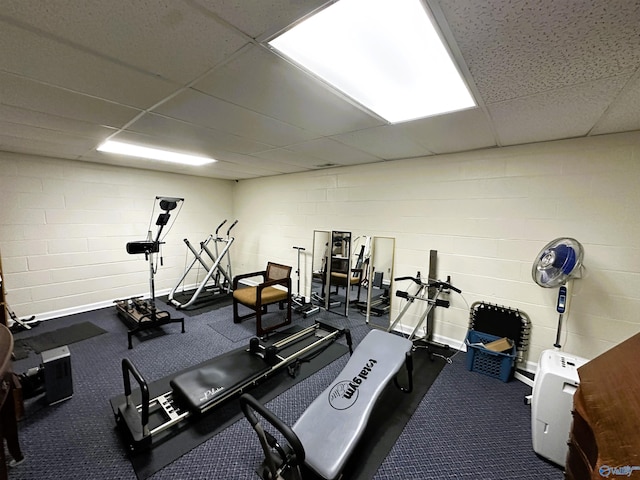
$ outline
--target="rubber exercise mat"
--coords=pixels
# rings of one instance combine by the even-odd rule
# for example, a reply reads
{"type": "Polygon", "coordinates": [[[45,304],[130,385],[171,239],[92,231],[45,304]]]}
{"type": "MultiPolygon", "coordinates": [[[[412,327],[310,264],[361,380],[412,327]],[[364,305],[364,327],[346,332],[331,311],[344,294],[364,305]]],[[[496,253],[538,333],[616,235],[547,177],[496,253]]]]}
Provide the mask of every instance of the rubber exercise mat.
{"type": "Polygon", "coordinates": [[[242,323],[238,324],[233,323],[232,317],[230,316],[227,318],[222,318],[208,324],[212,329],[234,343],[246,340],[256,335],[256,327],[255,320],[251,321],[246,321],[242,323]]]}
{"type": "MultiPolygon", "coordinates": [[[[207,324],[218,333],[234,343],[246,340],[256,335],[256,321],[255,317],[247,319],[237,324],[233,322],[233,314],[230,306],[228,309],[228,315],[222,315],[222,319],[215,315],[216,320],[207,324]]],[[[263,328],[267,328],[270,325],[281,323],[284,318],[284,312],[280,311],[276,308],[274,311],[263,314],[262,319],[263,328]]],[[[201,318],[207,320],[209,316],[205,314],[201,318]]],[[[243,310],[240,314],[244,314],[243,310]]],[[[250,310],[246,309],[247,313],[250,310]]],[[[246,308],[241,306],[240,308],[246,308]]]]}
{"type": "MultiPolygon", "coordinates": [[[[185,309],[179,309],[180,315],[183,315],[191,317],[199,315],[203,313],[215,310],[232,304],[233,298],[231,294],[219,294],[215,295],[211,293],[204,291],[194,303],[189,307],[185,309]]],[[[194,290],[182,292],[175,292],[173,298],[181,304],[185,304],[191,300],[194,290]]],[[[156,298],[160,301],[175,308],[175,305],[169,302],[168,295],[156,298]]]]}
{"type": "MultiPolygon", "coordinates": [[[[213,437],[232,424],[244,417],[240,410],[239,403],[235,398],[192,421],[188,427],[146,452],[129,453],[129,457],[138,480],[144,480],[204,442],[213,437]]],[[[287,374],[286,369],[273,375],[255,388],[251,389],[251,393],[261,402],[265,403],[321,369],[348,352],[348,347],[339,343],[332,343],[323,352],[306,363],[302,363],[296,377],[292,377],[287,374]]],[[[148,384],[151,398],[171,390],[168,382],[182,372],[177,372],[169,376],[148,384]]],[[[118,405],[124,402],[124,394],[110,399],[111,408],[115,413],[118,405]]],[[[200,365],[196,365],[182,371],[192,370],[200,365]]],[[[139,392],[133,391],[134,402],[139,392]]]]}
{"type": "Polygon", "coordinates": [[[90,322],[83,322],[77,324],[37,335],[32,337],[16,340],[15,345],[22,350],[27,349],[38,353],[62,346],[74,343],[99,335],[106,333],[106,331],[90,322]]]}
{"type": "MultiPolygon", "coordinates": [[[[354,480],[369,480],[373,477],[397,441],[404,428],[431,386],[440,373],[445,364],[445,360],[437,357],[432,361],[425,349],[418,348],[414,352],[414,387],[412,392],[407,394],[402,392],[391,382],[386,388],[373,410],[370,418],[361,438],[347,463],[343,472],[343,478],[354,480]]],[[[404,369],[401,369],[398,378],[401,385],[406,385],[404,369]]]]}

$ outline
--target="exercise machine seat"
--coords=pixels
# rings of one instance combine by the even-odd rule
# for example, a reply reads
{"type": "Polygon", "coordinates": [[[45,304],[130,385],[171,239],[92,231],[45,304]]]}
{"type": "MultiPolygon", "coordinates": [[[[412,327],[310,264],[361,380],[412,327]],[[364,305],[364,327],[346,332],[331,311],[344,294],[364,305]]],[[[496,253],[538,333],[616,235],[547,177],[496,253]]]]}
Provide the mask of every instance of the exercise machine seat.
{"type": "Polygon", "coordinates": [[[269,261],[266,270],[236,276],[233,280],[233,309],[234,323],[239,323],[243,320],[255,316],[257,335],[261,336],[280,327],[291,323],[291,280],[290,276],[292,267],[275,263],[269,261]],[[268,327],[262,327],[262,314],[267,313],[267,305],[279,304],[281,310],[285,308],[285,302],[287,309],[284,320],[276,325],[272,325],[268,327]],[[262,277],[262,282],[255,286],[238,288],[239,281],[252,277],[262,277]],[[240,315],[238,307],[239,303],[253,311],[245,315],[240,315]]]}
{"type": "Polygon", "coordinates": [[[413,344],[408,339],[380,330],[372,330],[359,344],[342,372],[324,392],[316,398],[292,427],[304,447],[305,453],[305,464],[324,479],[332,480],[339,475],[367,424],[372,410],[383,390],[404,364],[413,344]]]}
{"type": "Polygon", "coordinates": [[[192,412],[201,413],[207,410],[209,406],[218,403],[223,398],[240,387],[247,384],[267,371],[271,368],[261,357],[248,354],[245,349],[239,349],[217,357],[196,369],[188,371],[176,376],[169,382],[174,394],[178,395],[192,412]]]}

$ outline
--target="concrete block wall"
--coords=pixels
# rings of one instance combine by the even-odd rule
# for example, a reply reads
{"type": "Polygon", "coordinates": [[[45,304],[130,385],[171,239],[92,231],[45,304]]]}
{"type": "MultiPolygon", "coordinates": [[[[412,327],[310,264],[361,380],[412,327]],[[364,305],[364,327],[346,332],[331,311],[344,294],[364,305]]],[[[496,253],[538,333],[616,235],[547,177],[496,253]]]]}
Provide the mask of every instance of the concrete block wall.
{"type": "MultiPolygon", "coordinates": [[[[541,249],[555,237],[576,237],[585,247],[585,277],[574,281],[570,310],[565,319],[561,344],[566,352],[591,358],[640,331],[640,229],[638,181],[640,174],[640,136],[637,132],[382,163],[242,181],[234,189],[234,213],[242,219],[236,256],[242,269],[262,268],[268,259],[296,266],[294,244],[308,248],[302,276],[309,279],[314,230],[346,230],[358,235],[392,236],[396,239],[395,276],[427,272],[430,249],[438,250],[438,277],[452,276],[452,283],[463,291],[463,297],[451,295],[452,308],[436,310],[435,335],[455,347],[463,341],[468,323],[469,305],[479,300],[520,309],[532,319],[531,345],[527,359],[529,369],[534,370],[541,351],[554,345],[558,316],[555,308],[558,289],[541,288],[531,279],[531,265],[541,249]]],[[[395,301],[392,317],[398,313],[399,304],[395,301]]],[[[413,321],[422,313],[416,305],[413,321]]]]}
{"type": "MultiPolygon", "coordinates": [[[[561,342],[566,352],[591,358],[640,331],[640,230],[638,180],[640,176],[640,132],[628,133],[348,167],[234,182],[0,152],[0,244],[8,301],[19,316],[37,315],[43,319],[109,305],[113,299],[148,294],[148,265],[142,256],[126,254],[126,242],[145,238],[156,194],[186,198],[163,249],[164,263],[156,275],[156,290],[165,293],[174,286],[191,259],[182,238],[199,243],[224,219],[238,219],[232,255],[234,274],[263,269],[269,260],[296,266],[296,245],[307,248],[302,270],[304,290],[308,290],[314,230],[345,230],[360,235],[395,237],[395,277],[428,271],[429,250],[438,250],[438,278],[452,277],[452,283],[463,291],[463,297],[451,295],[452,308],[436,310],[435,337],[457,347],[463,341],[468,321],[468,305],[480,300],[520,309],[532,318],[532,342],[527,360],[533,370],[541,351],[554,344],[558,316],[555,310],[557,290],[540,288],[531,280],[531,264],[542,247],[556,237],[573,236],[585,246],[585,278],[573,281],[573,295],[561,342]]],[[[408,320],[415,320],[421,312],[417,307],[408,320]]],[[[185,282],[192,285],[197,279],[193,275],[185,282]]],[[[400,306],[395,302],[392,317],[400,306]]]]}
{"type": "MultiPolygon", "coordinates": [[[[181,210],[171,211],[172,218],[163,234],[165,244],[162,248],[163,265],[158,267],[155,279],[157,293],[166,292],[176,286],[185,269],[185,262],[193,258],[184,243],[183,237],[197,244],[213,232],[221,220],[232,216],[232,182],[134,169],[0,152],[0,187],[3,208],[0,213],[0,244],[7,301],[20,318],[36,314],[40,320],[109,305],[115,299],[149,294],[149,265],[143,255],[128,255],[125,247],[127,242],[145,239],[150,228],[154,237],[157,231],[155,223],[159,213],[155,196],[168,196],[185,198],[181,210]]],[[[195,268],[185,283],[192,285],[198,272],[195,268]]]]}

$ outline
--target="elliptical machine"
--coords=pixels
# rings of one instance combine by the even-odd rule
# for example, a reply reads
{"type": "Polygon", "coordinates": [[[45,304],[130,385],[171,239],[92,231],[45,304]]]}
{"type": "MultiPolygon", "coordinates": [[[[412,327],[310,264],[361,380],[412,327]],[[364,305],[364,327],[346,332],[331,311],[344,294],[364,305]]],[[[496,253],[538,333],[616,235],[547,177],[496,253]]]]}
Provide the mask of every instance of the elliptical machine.
{"type": "MultiPolygon", "coordinates": [[[[168,223],[171,216],[169,212],[175,209],[185,199],[170,197],[158,197],[154,198],[162,211],[156,220],[157,232],[155,238],[151,238],[151,232],[149,228],[147,239],[142,241],[128,242],[126,246],[127,254],[144,254],[149,264],[150,280],[150,298],[146,301],[140,296],[114,301],[119,318],[130,328],[128,332],[128,348],[132,350],[132,336],[138,332],[170,323],[181,323],[183,334],[185,331],[183,318],[171,318],[170,312],[157,310],[155,300],[155,286],[154,277],[157,265],[154,265],[154,254],[160,253],[161,235],[164,228],[168,223]]],[[[153,211],[151,218],[153,220],[153,211]]]]}
{"type": "Polygon", "coordinates": [[[227,220],[225,219],[217,228],[214,234],[209,235],[206,240],[200,243],[200,252],[195,249],[188,239],[183,240],[194,256],[193,260],[168,296],[170,303],[178,309],[185,309],[193,305],[205,290],[215,296],[224,296],[232,293],[233,277],[231,269],[230,248],[235,239],[229,234],[239,220],[235,220],[228,229],[224,238],[219,235],[219,231],[227,220]],[[198,262],[207,272],[204,278],[199,284],[189,299],[182,304],[174,298],[175,294],[187,277],[192,269],[198,262]],[[203,254],[206,254],[213,263],[210,268],[203,254]],[[227,262],[226,269],[221,263],[225,256],[227,262]],[[214,246],[214,252],[208,247],[212,241],[214,246]],[[225,244],[220,251],[218,243],[225,244]]]}

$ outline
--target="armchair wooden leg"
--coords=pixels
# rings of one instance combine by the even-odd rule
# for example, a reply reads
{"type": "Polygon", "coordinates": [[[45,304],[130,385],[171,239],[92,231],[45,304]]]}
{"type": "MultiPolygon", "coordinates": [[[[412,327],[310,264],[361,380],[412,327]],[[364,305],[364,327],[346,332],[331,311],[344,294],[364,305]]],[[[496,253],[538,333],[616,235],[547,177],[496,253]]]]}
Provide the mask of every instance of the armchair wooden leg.
{"type": "Polygon", "coordinates": [[[234,298],[233,303],[233,319],[234,323],[240,323],[241,321],[240,317],[239,319],[238,307],[238,303],[234,298]]]}

